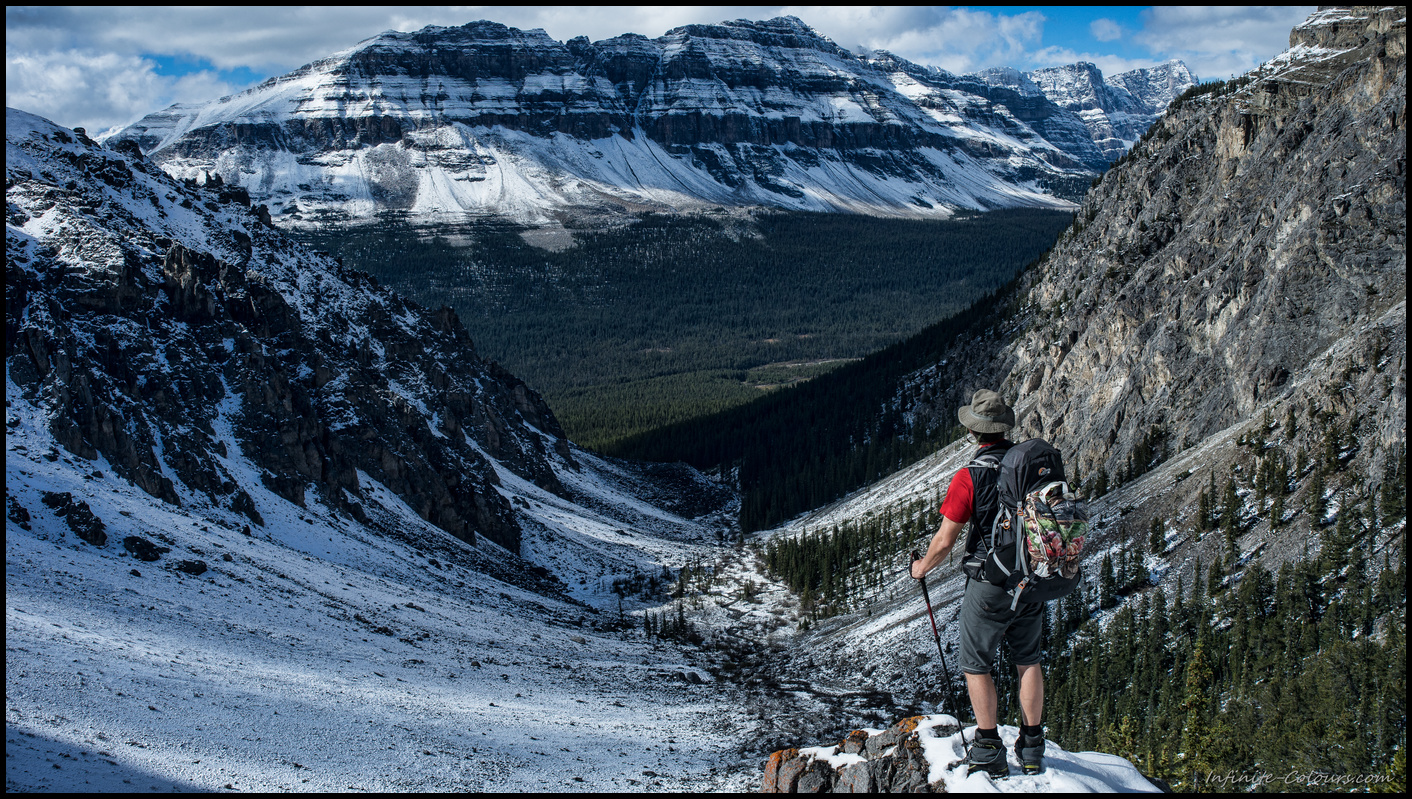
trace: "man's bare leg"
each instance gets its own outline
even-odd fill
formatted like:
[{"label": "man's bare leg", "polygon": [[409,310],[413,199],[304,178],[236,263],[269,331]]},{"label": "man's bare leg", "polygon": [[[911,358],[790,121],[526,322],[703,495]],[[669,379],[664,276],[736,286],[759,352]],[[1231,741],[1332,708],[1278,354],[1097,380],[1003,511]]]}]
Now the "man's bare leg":
[{"label": "man's bare leg", "polygon": [[993,680],[990,674],[979,674],[965,673],[969,696],[978,727],[985,729],[994,729],[997,725],[997,695]]},{"label": "man's bare leg", "polygon": [[[1019,682],[1019,696],[1023,723],[1032,726],[1041,725],[1044,691],[1042,667],[1038,664],[1026,666],[1017,666]],[[994,689],[992,684],[991,708],[995,707]],[[988,682],[990,675],[985,675]]]},{"label": "man's bare leg", "polygon": [[[997,780],[1008,777],[1009,770],[1002,742],[998,735],[983,737],[977,733],[967,754],[968,775],[980,772],[987,773]],[[979,728],[994,730],[997,725],[997,695],[991,675],[966,673],[968,691]]]}]

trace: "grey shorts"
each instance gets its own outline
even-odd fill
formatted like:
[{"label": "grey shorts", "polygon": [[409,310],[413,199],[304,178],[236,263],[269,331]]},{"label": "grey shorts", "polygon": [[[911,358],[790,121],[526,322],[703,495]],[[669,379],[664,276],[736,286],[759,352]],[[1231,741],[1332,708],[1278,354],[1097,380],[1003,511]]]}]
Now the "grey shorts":
[{"label": "grey shorts", "polygon": [[986,674],[991,672],[998,647],[1003,639],[1007,641],[1011,649],[1013,663],[1017,666],[1037,665],[1042,661],[1042,615],[1045,603],[1019,603],[1014,611],[1010,609],[1012,598],[1005,590],[987,582],[970,579],[967,583],[959,616],[960,634],[960,666],[965,673]]}]

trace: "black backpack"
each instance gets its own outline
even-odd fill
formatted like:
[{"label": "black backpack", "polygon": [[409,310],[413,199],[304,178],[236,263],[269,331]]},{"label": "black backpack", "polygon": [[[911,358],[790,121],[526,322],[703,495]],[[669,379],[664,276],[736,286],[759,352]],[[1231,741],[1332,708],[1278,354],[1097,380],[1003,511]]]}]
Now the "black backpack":
[{"label": "black backpack", "polygon": [[995,471],[994,493],[983,489],[972,473],[976,500],[974,519],[985,519],[990,501],[997,504],[989,531],[977,531],[981,536],[980,544],[962,565],[967,576],[1002,587],[1013,596],[1012,610],[1021,602],[1034,603],[1056,599],[1070,593],[1083,578],[1079,563],[1089,521],[1087,505],[1068,486],[1060,453],[1043,439],[1032,439],[1010,447],[1001,458],[991,453],[982,453],[967,467]]}]

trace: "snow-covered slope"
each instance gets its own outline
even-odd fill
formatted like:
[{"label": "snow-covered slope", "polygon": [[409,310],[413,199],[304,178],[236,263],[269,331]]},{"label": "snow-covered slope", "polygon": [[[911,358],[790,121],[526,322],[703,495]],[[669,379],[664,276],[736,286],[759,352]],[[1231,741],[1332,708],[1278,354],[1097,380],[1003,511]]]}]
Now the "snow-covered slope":
[{"label": "snow-covered slope", "polygon": [[[207,171],[246,188],[278,218],[303,224],[364,219],[388,211],[429,223],[484,214],[543,224],[559,214],[756,205],[807,210],[946,217],[955,209],[1066,205],[1111,158],[1090,139],[1081,114],[1046,98],[912,64],[885,53],[862,58],[839,47],[794,17],[757,22],[743,20],[675,29],[655,40],[631,34],[591,43],[583,36],[561,44],[540,30],[524,31],[485,21],[408,33],[390,31],[242,93],[202,105],[169,107],[114,134],[135,143],[175,176],[200,178]],[[1126,90],[1116,89],[1127,100],[1126,113],[1139,107]]]},{"label": "snow-covered slope", "polygon": [[178,183],[129,151],[110,150],[25,112],[7,109],[6,490],[7,790],[281,789],[627,789],[652,782],[678,789],[713,787],[740,763],[717,739],[748,727],[739,696],[706,687],[684,650],[619,630],[619,616],[655,600],[613,595],[614,579],[678,569],[713,552],[733,514],[732,494],[687,468],[606,461],[570,446],[533,392],[500,369],[476,358],[453,316],[430,314],[282,237],[227,187],[196,188]]},{"label": "snow-covered slope", "polygon": [[[102,459],[88,463],[64,452],[51,462],[43,415],[10,382],[7,437],[6,638],[7,790],[290,790],[629,790],[651,782],[682,790],[714,787],[735,758],[717,743],[746,724],[730,691],[680,680],[692,667],[686,652],[612,632],[604,623],[615,616],[488,577],[485,554],[427,524],[388,491],[371,487],[368,524],[353,523],[325,506],[298,507],[270,494],[257,495],[267,526],[244,534],[247,520],[215,508],[173,508],[118,478]],[[100,548],[85,542],[43,503],[46,494],[70,494],[105,523],[108,542]],[[638,563],[679,564],[701,546],[659,541],[645,528],[614,520],[657,548],[637,553]],[[559,513],[555,529],[593,542],[608,515]],[[123,548],[130,535],[171,549],[155,562],[143,562]],[[579,589],[581,597],[609,604],[588,590],[617,573],[610,565]],[[580,570],[602,569],[620,555],[606,547],[597,559],[584,558]],[[194,576],[173,568],[181,561],[202,561],[209,570]],[[30,519],[19,525],[16,507],[27,508]]]}]

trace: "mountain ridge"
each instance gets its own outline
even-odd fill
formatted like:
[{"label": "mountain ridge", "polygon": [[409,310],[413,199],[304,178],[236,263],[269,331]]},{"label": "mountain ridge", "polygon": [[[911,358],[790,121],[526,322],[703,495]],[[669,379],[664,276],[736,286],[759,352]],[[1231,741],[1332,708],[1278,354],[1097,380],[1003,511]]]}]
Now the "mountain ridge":
[{"label": "mountain ridge", "polygon": [[[399,212],[429,222],[486,213],[537,224],[552,224],[558,215],[745,205],[912,216],[949,216],[952,210],[1022,206],[1064,207],[1112,158],[1094,144],[1089,121],[1043,97],[917,65],[883,52],[860,57],[834,45],[796,17],[678,27],[655,40],[631,33],[593,43],[581,36],[559,44],[541,30],[523,31],[488,21],[408,33],[387,32],[234,96],[199,106],[172,106],[110,136],[134,142],[172,173],[185,178],[212,173],[245,187],[285,223],[310,224],[371,219],[378,213]],[[1112,90],[1124,98],[1127,116],[1142,104],[1126,89]],[[1144,109],[1148,123],[1162,112],[1155,104]],[[1178,64],[1167,71],[1196,80]]]}]

